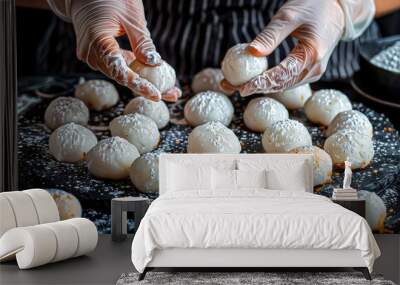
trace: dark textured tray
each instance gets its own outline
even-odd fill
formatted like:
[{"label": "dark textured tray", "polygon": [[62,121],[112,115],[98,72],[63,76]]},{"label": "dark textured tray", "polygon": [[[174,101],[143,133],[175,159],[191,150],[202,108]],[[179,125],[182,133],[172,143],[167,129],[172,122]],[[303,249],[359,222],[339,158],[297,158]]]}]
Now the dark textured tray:
[{"label": "dark textured tray", "polygon": [[[62,189],[75,195],[80,201],[84,209],[84,215],[95,221],[101,232],[109,232],[110,224],[109,218],[111,198],[129,195],[135,196],[146,195],[137,192],[129,180],[119,181],[108,181],[96,179],[89,174],[83,162],[76,164],[61,163],[53,159],[48,152],[48,140],[50,132],[43,124],[44,111],[51,100],[36,96],[34,91],[39,89],[43,92],[50,89],[64,95],[72,95],[73,85],[77,83],[79,76],[57,78],[49,77],[28,79],[20,81],[19,114],[18,126],[19,130],[18,152],[19,158],[19,185],[20,189],[35,187]],[[399,133],[384,115],[366,107],[360,103],[353,103],[353,108],[362,112],[369,118],[374,127],[374,142],[375,156],[371,165],[364,169],[354,172],[352,185],[356,188],[375,192],[381,197],[387,207],[388,213],[385,223],[387,232],[400,232],[400,148]],[[249,100],[236,95],[232,97],[235,107],[235,118],[230,126],[238,137],[242,145],[242,153],[250,153],[263,152],[261,144],[261,135],[250,132],[243,125],[242,118],[243,110]],[[175,153],[186,152],[187,136],[191,128],[184,125],[178,125],[170,123],[161,133],[161,142],[158,150]],[[116,116],[121,114],[124,106],[133,97],[128,89],[118,88],[122,99],[117,106],[105,112],[91,112],[90,125],[107,126],[109,121]],[[310,124],[306,119],[302,111],[290,112],[291,117],[302,121],[311,133],[315,145],[322,147],[324,140],[322,129],[318,126]],[[178,122],[182,117],[182,110],[184,103],[190,94],[188,84],[182,83],[184,95],[181,101],[175,104],[169,104],[173,120]],[[334,171],[333,176],[333,183],[315,188],[315,192],[330,197],[334,187],[341,186],[343,171]],[[99,139],[109,136],[108,131],[96,131]],[[147,195],[153,199],[156,195]],[[42,82],[47,82],[45,87]]]}]

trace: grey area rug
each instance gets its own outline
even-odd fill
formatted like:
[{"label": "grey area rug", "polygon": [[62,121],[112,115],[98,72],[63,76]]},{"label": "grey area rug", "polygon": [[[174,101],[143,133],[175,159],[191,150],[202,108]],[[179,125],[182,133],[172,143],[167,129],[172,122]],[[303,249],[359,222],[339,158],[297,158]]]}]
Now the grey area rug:
[{"label": "grey area rug", "polygon": [[123,273],[115,285],[139,285],[154,284],[161,285],[165,284],[176,285],[194,284],[233,285],[259,284],[274,285],[320,284],[329,285],[356,285],[360,284],[387,285],[396,285],[392,281],[384,280],[381,276],[373,275],[373,281],[366,280],[360,272],[320,272],[316,273],[310,272],[148,272],[144,280],[138,282],[138,273]]}]

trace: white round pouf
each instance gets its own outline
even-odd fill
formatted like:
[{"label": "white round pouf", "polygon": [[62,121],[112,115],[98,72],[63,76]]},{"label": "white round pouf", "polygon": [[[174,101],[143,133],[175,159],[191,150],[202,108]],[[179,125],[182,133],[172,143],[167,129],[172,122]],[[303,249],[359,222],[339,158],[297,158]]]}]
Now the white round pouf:
[{"label": "white round pouf", "polygon": [[308,146],[312,146],[312,140],[310,135],[307,129],[304,125],[297,121],[288,119],[289,120],[285,120],[276,122],[269,128],[265,131],[262,137],[262,143],[264,150],[268,153],[286,153],[295,148],[299,147]]},{"label": "white round pouf", "polygon": [[93,109],[97,111],[101,111],[109,108],[113,106],[118,102],[119,98],[118,92],[113,84],[105,80],[89,80],[85,82],[78,85],[75,90],[75,97],[81,100],[86,104],[89,109]]},{"label": "white round pouf", "polygon": [[47,190],[50,194],[54,200],[57,206],[60,218],[60,220],[65,220],[73,218],[77,218],[82,216],[82,207],[78,199],[72,194],[68,192],[58,189],[47,189]]},{"label": "white round pouf", "polygon": [[291,150],[290,153],[303,154],[313,154],[313,174],[314,172],[313,186],[321,185],[324,184],[329,183],[333,180],[331,179],[332,173],[332,160],[328,153],[327,153],[322,149],[318,147],[314,146],[307,146],[303,147],[296,148]]},{"label": "white round pouf", "polygon": [[245,83],[264,72],[268,67],[267,57],[257,57],[252,55],[246,50],[247,44],[238,44],[230,48],[227,52],[222,62],[221,68],[225,79],[234,86],[238,86]]},{"label": "white round pouf", "polygon": [[201,92],[208,91],[213,91],[221,93],[228,95],[232,94],[234,92],[228,92],[222,89],[220,85],[221,80],[223,80],[224,76],[221,69],[217,68],[205,68],[196,74],[193,78],[193,80],[191,86],[192,91],[196,94]]},{"label": "white round pouf", "polygon": [[46,109],[44,118],[46,126],[53,130],[61,126],[71,122],[82,125],[87,125],[89,118],[89,111],[84,102],[76,98],[70,97],[58,97],[52,101]]},{"label": "white round pouf", "polygon": [[268,96],[275,99],[281,103],[287,108],[290,110],[293,110],[303,108],[305,103],[308,99],[308,98],[312,96],[312,91],[309,84],[305,84],[279,93],[269,94]]},{"label": "white round pouf", "polygon": [[358,198],[366,200],[366,219],[369,225],[373,231],[377,231],[383,234],[385,228],[384,224],[387,214],[387,210],[386,206],[383,201],[376,193],[368,191],[362,190],[358,190]]},{"label": "white round pouf", "polygon": [[158,129],[164,128],[169,122],[170,116],[168,108],[164,101],[161,100],[157,102],[148,99],[140,96],[131,100],[126,106],[124,110],[125,115],[133,113],[138,113],[146,116],[152,119],[157,125]]},{"label": "white round pouf", "polygon": [[69,162],[71,163],[79,161],[85,158],[86,155],[90,150],[93,147],[97,144],[97,139],[94,133],[90,130],[80,125],[73,123],[69,123],[56,129],[51,135],[49,139],[49,152],[56,160],[64,162]]},{"label": "white round pouf", "polygon": [[225,126],[229,125],[233,117],[234,110],[233,106],[231,102],[227,96],[221,93],[210,91],[206,91],[197,94],[189,100],[186,104],[184,108],[184,115],[187,122],[192,126],[196,126],[212,121],[218,121],[225,125]]},{"label": "white round pouf", "polygon": [[116,136],[124,138],[128,140],[132,144],[136,147],[140,154],[148,152],[156,148],[160,140],[160,134],[156,124],[153,120],[146,116],[142,115],[138,113],[131,113],[133,114],[123,115],[113,119],[109,126],[112,136]]},{"label": "white round pouf", "polygon": [[175,71],[166,61],[162,61],[160,65],[156,66],[149,66],[144,64],[137,60],[135,60],[129,67],[141,77],[149,81],[162,93],[174,87],[176,82],[176,76]]},{"label": "white round pouf", "polygon": [[187,152],[190,153],[229,153],[233,154],[240,153],[241,149],[240,143],[233,131],[229,129],[219,122],[212,121],[197,127],[189,134]]},{"label": "white round pouf", "polygon": [[338,131],[351,130],[372,137],[373,133],[373,128],[371,123],[367,117],[362,113],[356,110],[348,110],[350,111],[345,111],[338,114],[329,125],[325,133],[326,136],[329,136]]},{"label": "white round pouf", "polygon": [[158,168],[159,164],[159,153],[146,153],[139,158],[134,161],[130,169],[130,178],[132,182],[139,191],[146,193],[157,193],[159,189],[159,172]]},{"label": "white round pouf", "polygon": [[285,120],[289,118],[289,113],[283,105],[277,101],[271,98],[265,97],[260,97],[251,100],[248,104],[244,112],[243,117],[245,125],[252,131],[260,132],[264,132],[268,128],[272,126],[272,124],[278,121]]},{"label": "white round pouf", "polygon": [[304,108],[306,116],[311,122],[328,126],[332,121],[337,114],[341,112],[351,110],[352,108],[351,102],[345,94],[337,90],[331,89],[324,89],[316,92],[309,98],[305,104]]},{"label": "white round pouf", "polygon": [[370,137],[366,135],[358,133],[354,131],[350,130],[346,130],[337,132],[327,138],[324,144],[324,149],[331,157],[334,165],[339,168],[344,168],[344,162],[347,160],[351,162],[351,169],[357,169],[364,168],[370,163],[373,158],[374,154],[373,143]]},{"label": "white round pouf", "polygon": [[129,169],[134,160],[138,158],[140,155],[136,147],[123,138],[117,137],[112,137],[100,141],[97,145],[90,150],[87,156],[87,166],[90,173],[97,177],[116,180],[125,178],[129,176]]}]

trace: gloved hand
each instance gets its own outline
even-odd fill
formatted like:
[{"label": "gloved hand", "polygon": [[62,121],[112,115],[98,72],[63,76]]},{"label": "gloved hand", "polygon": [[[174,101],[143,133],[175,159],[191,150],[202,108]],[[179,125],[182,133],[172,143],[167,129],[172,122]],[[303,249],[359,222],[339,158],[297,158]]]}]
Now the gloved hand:
[{"label": "gloved hand", "polygon": [[[136,59],[148,65],[158,65],[161,61],[161,57],[157,52],[150,36],[145,18],[143,4],[141,0],[48,0],[50,7],[60,16],[65,20],[71,20],[73,24],[77,40],[77,57],[88,64],[92,69],[100,71],[107,76],[115,80],[120,84],[129,88],[135,93],[155,101],[160,100],[162,98],[168,101],[176,101],[182,92],[176,87],[169,90],[163,94],[152,84],[147,80],[142,78],[128,67],[131,62]],[[129,39],[132,51],[125,50],[120,48],[115,38],[124,34],[126,33]]]},{"label": "gloved hand", "polygon": [[269,56],[285,38],[291,35],[298,39],[298,43],[287,57],[278,65],[268,70],[241,86],[235,87],[225,80],[221,84],[225,90],[238,89],[242,97],[257,93],[275,93],[293,87],[318,80],[325,71],[329,58],[340,39],[348,40],[359,36],[365,29],[373,18],[374,12],[374,5],[373,0],[289,0],[279,10],[262,32],[248,45],[248,51],[255,56]]}]

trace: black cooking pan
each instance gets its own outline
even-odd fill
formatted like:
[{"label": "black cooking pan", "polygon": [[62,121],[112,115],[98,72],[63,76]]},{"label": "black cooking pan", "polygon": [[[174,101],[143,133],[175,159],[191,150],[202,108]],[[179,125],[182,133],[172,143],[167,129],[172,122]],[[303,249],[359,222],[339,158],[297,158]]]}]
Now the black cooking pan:
[{"label": "black cooking pan", "polygon": [[391,99],[394,101],[400,101],[400,73],[396,73],[388,70],[386,70],[371,63],[371,59],[380,52],[389,47],[393,45],[395,42],[400,41],[400,34],[395,36],[389,37],[371,41],[364,42],[360,48],[360,75],[362,80],[366,83],[374,85],[375,89],[382,90],[382,94],[375,94],[378,96],[386,97],[387,99]]}]

